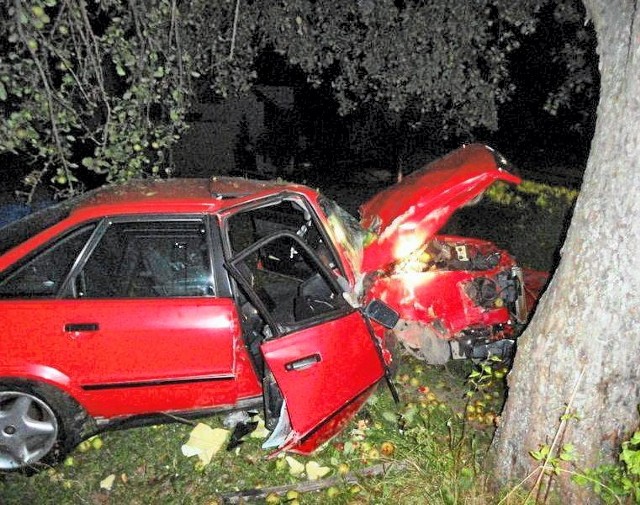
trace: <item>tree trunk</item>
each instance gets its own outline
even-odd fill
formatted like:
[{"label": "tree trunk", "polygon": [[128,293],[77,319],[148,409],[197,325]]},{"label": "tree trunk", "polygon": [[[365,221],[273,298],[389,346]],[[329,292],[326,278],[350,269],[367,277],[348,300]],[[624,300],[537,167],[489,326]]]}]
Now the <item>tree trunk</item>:
[{"label": "tree trunk", "polygon": [[[518,484],[541,464],[528,454],[544,445],[574,444],[577,461],[563,464],[563,468],[571,471],[617,461],[620,445],[638,426],[638,405],[640,401],[640,11],[638,0],[583,0],[597,32],[600,61],[601,87],[596,129],[584,180],[558,268],[527,331],[520,339],[514,366],[508,378],[509,395],[491,450],[498,485]],[[542,480],[540,501],[549,487],[568,504],[597,502],[598,498],[591,492],[572,483],[568,471]],[[533,487],[535,476],[527,480],[527,487]],[[579,417],[563,416],[566,410]]]}]

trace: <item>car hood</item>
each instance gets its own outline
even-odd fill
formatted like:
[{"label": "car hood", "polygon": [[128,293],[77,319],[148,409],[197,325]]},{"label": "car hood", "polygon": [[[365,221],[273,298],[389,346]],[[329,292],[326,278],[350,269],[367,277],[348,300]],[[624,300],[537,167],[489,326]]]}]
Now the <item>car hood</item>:
[{"label": "car hood", "polygon": [[456,210],[468,204],[481,195],[493,182],[502,181],[519,184],[521,179],[507,170],[508,163],[501,155],[489,147],[481,144],[469,144],[429,164],[408,176],[398,183],[377,194],[360,207],[361,225],[373,236],[364,248],[361,269],[363,273],[382,268],[417,251],[441,229]]}]

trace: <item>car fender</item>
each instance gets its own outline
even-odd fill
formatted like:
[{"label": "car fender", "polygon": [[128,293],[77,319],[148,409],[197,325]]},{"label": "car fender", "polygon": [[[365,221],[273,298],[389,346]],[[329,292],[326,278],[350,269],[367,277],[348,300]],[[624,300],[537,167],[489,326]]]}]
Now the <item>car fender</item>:
[{"label": "car fender", "polygon": [[27,381],[35,383],[43,383],[55,387],[74,399],[77,403],[82,404],[81,400],[83,395],[81,388],[73,384],[72,380],[66,374],[59,370],[46,365],[38,364],[27,364],[22,367],[0,367],[0,381],[8,379],[12,380]]}]

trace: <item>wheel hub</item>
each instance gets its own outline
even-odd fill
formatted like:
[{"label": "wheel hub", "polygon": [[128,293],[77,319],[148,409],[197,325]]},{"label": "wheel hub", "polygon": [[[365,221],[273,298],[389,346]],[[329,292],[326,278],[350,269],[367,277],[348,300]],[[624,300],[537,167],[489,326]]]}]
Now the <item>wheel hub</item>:
[{"label": "wheel hub", "polygon": [[56,416],[50,406],[40,398],[23,391],[0,391],[0,471],[17,469],[24,466],[37,463],[45,457],[52,449],[56,442],[59,430]]}]

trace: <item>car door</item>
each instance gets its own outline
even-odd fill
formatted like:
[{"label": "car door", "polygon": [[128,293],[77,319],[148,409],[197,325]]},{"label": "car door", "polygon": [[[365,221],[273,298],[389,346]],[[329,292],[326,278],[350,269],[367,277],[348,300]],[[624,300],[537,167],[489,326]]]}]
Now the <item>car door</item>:
[{"label": "car door", "polygon": [[[244,294],[261,313],[266,324],[260,348],[266,365],[264,385],[265,395],[282,397],[281,408],[266,414],[280,416],[278,432],[285,426],[283,435],[277,441],[278,449],[309,453],[339,431],[365,401],[373,386],[383,377],[385,372],[378,345],[362,315],[346,302],[333,270],[299,234],[286,227],[274,228],[264,235],[257,233],[258,240],[252,244],[247,229],[256,231],[254,222],[250,227],[245,215],[242,230],[235,229],[233,219],[227,225],[231,256],[226,265]],[[235,233],[244,233],[244,248],[239,253]]]},{"label": "car door", "polygon": [[[240,333],[237,311],[231,298],[216,298],[213,279],[210,240],[206,221],[197,217],[120,218],[101,223],[85,246],[79,257],[61,259],[59,248],[53,245],[20,270],[29,276],[40,270],[44,281],[31,280],[29,285],[59,293],[54,297],[36,295],[38,299],[8,301],[2,304],[6,314],[11,313],[12,332],[30,346],[31,361],[65,375],[82,391],[84,403],[92,415],[106,417],[171,410],[186,410],[232,404],[236,401],[235,349]],[[64,286],[46,279],[44,273],[60,262],[65,270],[74,264]],[[4,290],[20,285],[19,271],[5,282]]]}]

